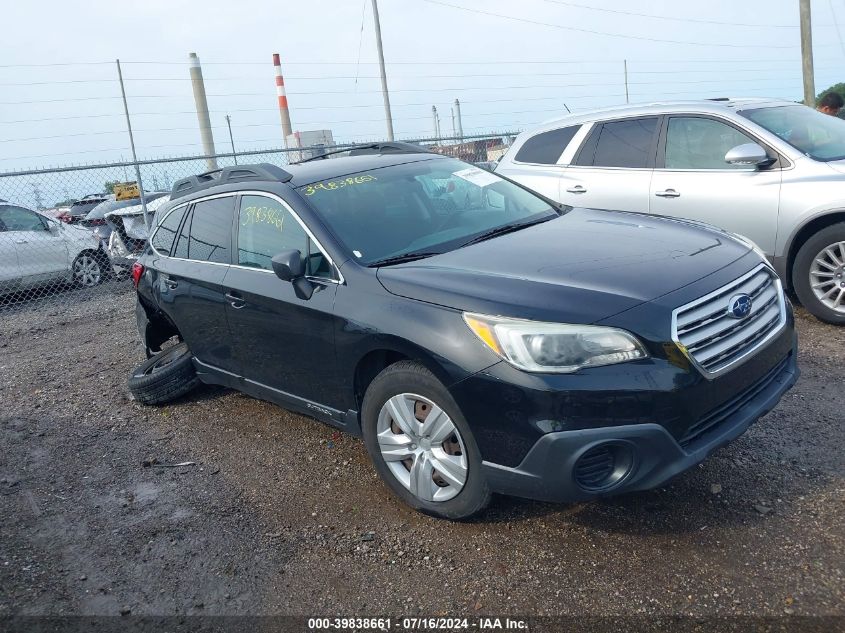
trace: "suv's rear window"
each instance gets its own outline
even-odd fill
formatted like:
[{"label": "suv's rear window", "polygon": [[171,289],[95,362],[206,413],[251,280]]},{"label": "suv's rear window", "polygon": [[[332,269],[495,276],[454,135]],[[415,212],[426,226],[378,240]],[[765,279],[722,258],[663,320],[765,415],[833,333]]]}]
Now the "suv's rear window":
[{"label": "suv's rear window", "polygon": [[181,222],[187,209],[186,205],[169,213],[155,232],[151,241],[153,246],[160,254],[168,256],[172,254],[174,241]]},{"label": "suv's rear window", "polygon": [[591,145],[590,141],[596,140],[594,152],[591,156],[579,156],[579,164],[604,167],[641,168],[650,167],[653,145],[657,128],[658,117],[645,117],[604,123],[596,133],[598,138],[593,137],[585,144],[583,152]]},{"label": "suv's rear window", "polygon": [[229,196],[199,202],[194,205],[190,227],[188,250],[188,259],[221,263],[230,263],[231,238],[234,209],[234,197]]},{"label": "suv's rear window", "polygon": [[521,147],[514,158],[515,161],[528,163],[543,164],[556,164],[578,130],[581,126],[577,125],[541,133],[528,139]]}]

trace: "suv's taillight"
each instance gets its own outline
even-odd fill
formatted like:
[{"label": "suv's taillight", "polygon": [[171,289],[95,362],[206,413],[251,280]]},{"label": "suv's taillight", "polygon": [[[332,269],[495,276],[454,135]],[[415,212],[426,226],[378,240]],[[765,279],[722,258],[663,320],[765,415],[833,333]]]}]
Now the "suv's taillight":
[{"label": "suv's taillight", "polygon": [[137,290],[140,280],[145,270],[144,266],[138,262],[134,262],[132,267],[131,274],[132,279],[134,288]]}]

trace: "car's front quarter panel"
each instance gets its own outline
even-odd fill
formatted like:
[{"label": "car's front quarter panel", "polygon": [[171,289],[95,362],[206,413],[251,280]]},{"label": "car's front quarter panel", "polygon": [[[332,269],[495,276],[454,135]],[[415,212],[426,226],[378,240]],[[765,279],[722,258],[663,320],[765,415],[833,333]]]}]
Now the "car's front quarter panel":
[{"label": "car's front quarter panel", "polygon": [[[378,281],[375,270],[349,263],[341,268],[347,282],[339,286],[335,301],[336,329],[335,337],[340,376],[354,376],[360,362],[370,353],[380,351],[392,352],[423,363],[447,387],[499,361],[499,357],[478,340],[466,324],[460,311],[388,293]],[[359,408],[351,383],[343,402],[333,405],[344,410]]]},{"label": "car's front quarter panel", "polygon": [[795,168],[783,171],[783,176],[778,223],[779,227],[775,257],[783,260],[784,267],[794,241],[803,227],[826,216],[833,214],[842,214],[845,221],[845,173],[837,170],[827,164],[804,157],[795,161]]}]

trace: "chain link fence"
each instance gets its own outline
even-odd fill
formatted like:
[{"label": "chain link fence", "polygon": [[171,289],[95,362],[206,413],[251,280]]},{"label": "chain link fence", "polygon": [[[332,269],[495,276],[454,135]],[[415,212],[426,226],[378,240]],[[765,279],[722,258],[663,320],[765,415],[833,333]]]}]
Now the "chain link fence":
[{"label": "chain link fence", "polygon": [[[128,257],[143,250],[147,237],[145,221],[137,190],[132,191],[135,178],[135,162],[116,163],[0,173],[0,310],[31,309],[43,305],[62,308],[107,293],[124,292],[130,287]],[[172,184],[181,178],[236,164],[270,163],[281,166],[353,145],[338,144],[333,146],[281,149],[138,161],[150,221],[154,219],[156,209],[168,202]],[[517,132],[505,132],[496,134],[410,141],[437,152],[489,167],[507,150]]]}]

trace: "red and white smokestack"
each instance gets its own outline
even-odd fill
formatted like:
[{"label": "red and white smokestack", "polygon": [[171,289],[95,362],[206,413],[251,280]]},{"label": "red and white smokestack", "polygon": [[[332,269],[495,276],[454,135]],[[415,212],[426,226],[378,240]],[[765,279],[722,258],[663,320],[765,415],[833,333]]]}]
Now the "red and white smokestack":
[{"label": "red and white smokestack", "polygon": [[288,144],[288,138],[292,131],[291,121],[280,62],[280,55],[277,53],[273,55],[273,62],[275,69],[275,80],[281,120],[283,136],[286,148]]}]

